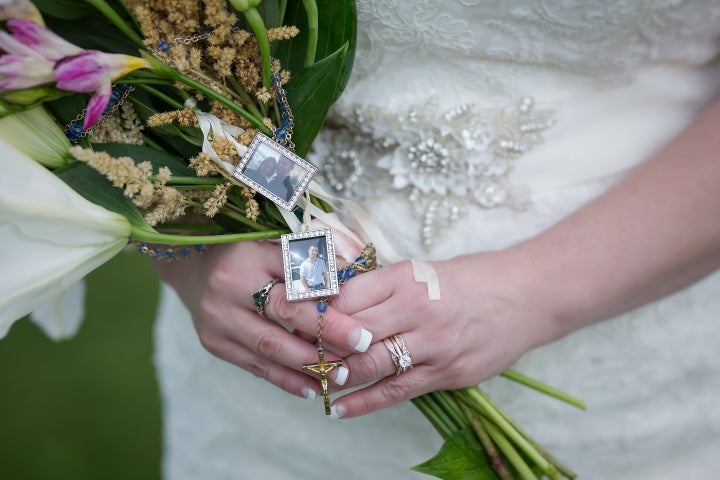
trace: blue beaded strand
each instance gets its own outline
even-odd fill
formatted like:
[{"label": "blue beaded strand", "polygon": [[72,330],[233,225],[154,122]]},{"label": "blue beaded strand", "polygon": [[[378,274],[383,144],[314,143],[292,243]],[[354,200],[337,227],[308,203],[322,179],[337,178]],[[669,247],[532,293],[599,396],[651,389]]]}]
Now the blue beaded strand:
[{"label": "blue beaded strand", "polygon": [[154,260],[162,260],[170,262],[191,257],[193,253],[202,254],[207,250],[207,246],[203,244],[194,245],[192,248],[188,246],[183,246],[179,251],[171,247],[163,249],[159,247],[151,248],[147,242],[139,242],[132,240],[127,243],[130,245],[136,246],[138,252],[142,254],[147,255]]},{"label": "blue beaded strand", "polygon": [[318,313],[322,315],[323,314],[327,312],[328,308],[328,304],[326,300],[320,300],[317,305],[317,309]]},{"label": "blue beaded strand", "polygon": [[[77,143],[81,137],[83,137],[83,119],[85,115],[85,110],[66,126],[64,131],[67,138],[73,143]],[[118,84],[120,85],[113,85],[110,99],[102,114],[103,116],[109,113],[121,101],[123,97],[130,88],[130,85]]]},{"label": "blue beaded strand", "polygon": [[73,143],[77,142],[81,136],[83,131],[82,128],[82,123],[72,123],[67,127],[66,134],[67,138]]},{"label": "blue beaded strand", "polygon": [[344,267],[338,270],[337,275],[338,280],[341,285],[345,283],[356,276],[358,272],[356,268],[359,267],[367,267],[367,260],[364,256],[360,256],[351,264]]}]

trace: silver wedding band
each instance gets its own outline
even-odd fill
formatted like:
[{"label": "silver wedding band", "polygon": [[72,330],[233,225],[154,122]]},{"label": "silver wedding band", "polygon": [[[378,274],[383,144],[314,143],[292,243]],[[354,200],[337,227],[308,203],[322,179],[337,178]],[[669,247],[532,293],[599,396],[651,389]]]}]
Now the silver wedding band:
[{"label": "silver wedding band", "polygon": [[396,334],[384,339],[383,340],[391,355],[393,363],[396,368],[396,376],[408,370],[413,368],[412,361],[409,351],[403,339],[399,334]]}]

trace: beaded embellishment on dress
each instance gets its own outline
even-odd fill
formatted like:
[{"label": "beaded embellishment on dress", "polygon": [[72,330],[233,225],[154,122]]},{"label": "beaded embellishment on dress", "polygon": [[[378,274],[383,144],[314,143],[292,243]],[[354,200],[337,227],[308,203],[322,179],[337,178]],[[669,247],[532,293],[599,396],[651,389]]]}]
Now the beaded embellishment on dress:
[{"label": "beaded embellishment on dress", "polygon": [[526,188],[512,184],[510,173],[514,162],[543,140],[542,132],[555,123],[551,111],[535,109],[531,98],[523,98],[517,105],[509,108],[479,108],[470,104],[464,104],[438,115],[432,104],[393,117],[373,106],[357,107],[350,112],[335,112],[329,137],[338,142],[337,149],[332,148],[316,161],[322,164],[321,179],[339,195],[360,198],[374,194],[384,186],[405,192],[422,222],[420,235],[424,246],[431,246],[439,231],[452,225],[471,204],[485,208],[504,207],[522,209],[529,200]]}]

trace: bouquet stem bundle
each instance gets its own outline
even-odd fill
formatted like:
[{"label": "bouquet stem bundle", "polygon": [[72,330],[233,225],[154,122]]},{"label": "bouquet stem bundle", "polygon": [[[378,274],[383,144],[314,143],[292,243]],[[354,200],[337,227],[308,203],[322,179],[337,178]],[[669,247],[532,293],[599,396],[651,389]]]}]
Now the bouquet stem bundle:
[{"label": "bouquet stem bundle", "polygon": [[[478,387],[470,387],[453,391],[438,391],[413,399],[413,404],[425,415],[445,441],[438,455],[412,469],[448,480],[467,478],[511,480],[537,480],[541,478],[556,480],[576,478],[576,474],[553,457],[534,440]],[[511,370],[507,370],[503,376],[581,409],[586,408],[582,401]],[[462,476],[471,472],[472,476]]]}]

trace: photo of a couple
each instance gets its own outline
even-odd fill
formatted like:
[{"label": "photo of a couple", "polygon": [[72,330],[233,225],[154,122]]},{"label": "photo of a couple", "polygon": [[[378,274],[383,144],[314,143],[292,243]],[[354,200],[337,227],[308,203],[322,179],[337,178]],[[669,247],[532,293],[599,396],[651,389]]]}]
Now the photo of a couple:
[{"label": "photo of a couple", "polygon": [[243,161],[238,167],[235,176],[286,210],[292,210],[316,171],[315,167],[267,137],[258,136],[251,144]]},{"label": "photo of a couple", "polygon": [[265,157],[256,169],[252,168],[248,168],[243,172],[246,176],[285,200],[289,201],[293,194],[298,184],[298,180],[297,176],[291,175],[294,170],[299,170],[292,161],[281,155],[279,160],[271,156]]}]

